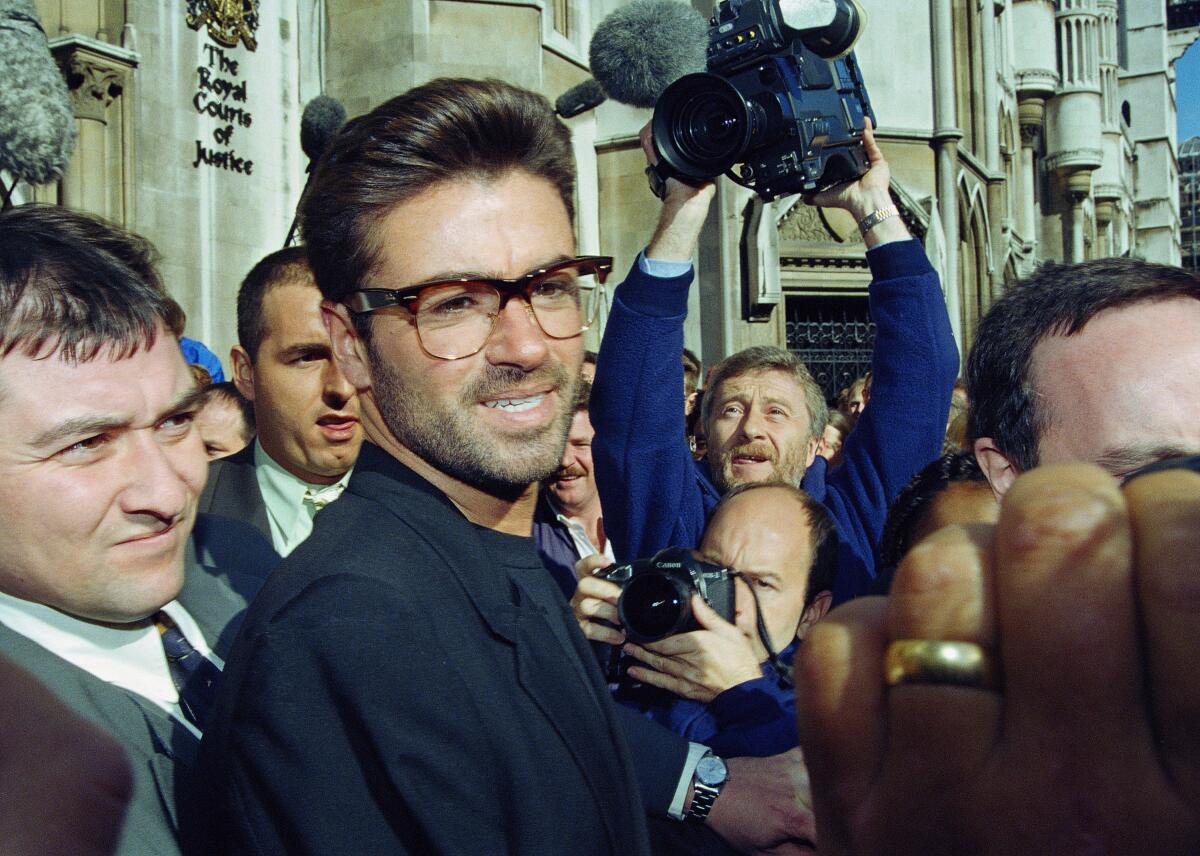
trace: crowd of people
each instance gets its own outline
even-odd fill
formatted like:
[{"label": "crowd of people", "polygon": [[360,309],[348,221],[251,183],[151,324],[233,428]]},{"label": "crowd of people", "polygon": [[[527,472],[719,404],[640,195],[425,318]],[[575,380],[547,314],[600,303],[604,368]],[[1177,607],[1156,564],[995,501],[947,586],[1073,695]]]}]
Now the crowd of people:
[{"label": "crowd of people", "polygon": [[503,82],[439,79],[415,88],[346,125],[320,160],[300,209],[304,244],[268,254],[241,282],[229,381],[204,347],[183,337],[186,318],[157,274],[152,246],[118,226],[61,208],[28,204],[0,212],[0,709],[0,840],[6,853],[259,854],[1200,853],[1200,690],[1189,669],[1200,648],[1195,563],[1200,545],[1200,401],[1200,281],[1185,271],[1125,258],[1045,267],[1000,299],[980,322],[962,381],[940,280],[893,203],[888,163],[866,127],[867,174],[808,200],[852,215],[866,241],[875,341],[870,370],[831,403],[799,357],[780,348],[752,347],[706,367],[683,343],[693,260],[715,187],[667,180],[656,231],[615,290],[599,353],[582,348],[613,259],[577,254],[570,133],[543,97]]}]

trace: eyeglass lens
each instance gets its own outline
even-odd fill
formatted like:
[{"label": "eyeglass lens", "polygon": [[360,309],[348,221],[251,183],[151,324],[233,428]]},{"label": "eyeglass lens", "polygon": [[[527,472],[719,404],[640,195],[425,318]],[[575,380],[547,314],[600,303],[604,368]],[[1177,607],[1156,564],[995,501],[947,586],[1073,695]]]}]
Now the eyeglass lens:
[{"label": "eyeglass lens", "polygon": [[[453,359],[471,355],[482,348],[490,335],[504,299],[495,285],[485,280],[438,284],[422,291],[416,306],[416,324],[423,348],[434,357]],[[592,323],[599,288],[595,264],[581,264],[576,266],[556,269],[532,280],[524,287],[523,294],[537,324],[548,337],[562,339],[576,336]]]}]

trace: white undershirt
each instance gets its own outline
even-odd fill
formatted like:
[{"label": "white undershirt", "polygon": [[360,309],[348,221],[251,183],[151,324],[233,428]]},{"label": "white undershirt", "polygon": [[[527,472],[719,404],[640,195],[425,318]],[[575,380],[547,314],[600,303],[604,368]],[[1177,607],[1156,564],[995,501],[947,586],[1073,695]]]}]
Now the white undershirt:
[{"label": "white undershirt", "polygon": [[[201,733],[185,716],[178,704],[179,698],[171,678],[159,632],[150,619],[121,627],[98,624],[74,617],[42,604],[20,599],[0,592],[0,622],[54,654],[101,680],[142,696],[164,710],[199,738]],[[224,664],[211,650],[195,620],[176,600],[161,608],[169,615],[192,646],[222,669]]]}]

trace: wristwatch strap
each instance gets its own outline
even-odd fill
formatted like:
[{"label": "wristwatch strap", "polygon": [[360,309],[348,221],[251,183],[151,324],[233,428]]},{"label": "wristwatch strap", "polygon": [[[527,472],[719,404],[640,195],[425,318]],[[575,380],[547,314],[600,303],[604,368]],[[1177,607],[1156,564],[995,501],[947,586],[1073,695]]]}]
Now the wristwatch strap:
[{"label": "wristwatch strap", "polygon": [[685,815],[685,821],[704,822],[720,793],[720,788],[710,786],[697,782],[693,782],[693,799]]},{"label": "wristwatch strap", "polygon": [[895,206],[885,208],[881,208],[869,214],[858,223],[859,232],[864,236],[875,226],[884,221],[900,214]]}]

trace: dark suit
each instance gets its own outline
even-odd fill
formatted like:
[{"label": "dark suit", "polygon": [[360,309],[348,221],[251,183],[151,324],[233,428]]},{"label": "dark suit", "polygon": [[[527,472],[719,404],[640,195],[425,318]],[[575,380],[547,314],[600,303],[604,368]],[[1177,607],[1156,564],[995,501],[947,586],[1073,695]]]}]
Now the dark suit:
[{"label": "dark suit", "polygon": [[[34,675],[70,708],[112,735],[127,750],[134,773],[134,789],[120,842],[119,855],[179,853],[177,801],[189,794],[199,742],[186,728],[148,699],[102,680],[64,660],[24,636],[0,624],[0,651]],[[247,604],[246,594],[258,583],[238,569],[216,569],[210,564],[214,556],[234,551],[259,557],[273,554],[250,527],[227,521],[198,520],[198,537],[189,541],[184,587],[178,599],[196,621],[214,651],[223,658]],[[241,593],[228,585],[231,580]]]},{"label": "dark suit", "polygon": [[210,463],[207,483],[199,501],[198,511],[246,522],[258,529],[269,543],[273,542],[265,504],[257,479],[254,458],[255,440],[238,452],[225,458],[215,460]]},{"label": "dark suit", "polygon": [[[207,852],[254,853],[638,854],[647,852],[644,808],[622,724],[569,609],[538,561],[531,539],[512,539],[528,576],[517,576],[497,562],[494,535],[473,527],[441,492],[374,446],[367,444],[343,497],[317,517],[313,535],[279,565],[250,609],[229,658],[218,704],[201,749],[202,784],[212,803],[196,817],[219,838],[204,845]],[[663,809],[678,779],[687,743],[668,734],[642,748],[661,759],[667,771],[644,778]]]}]

